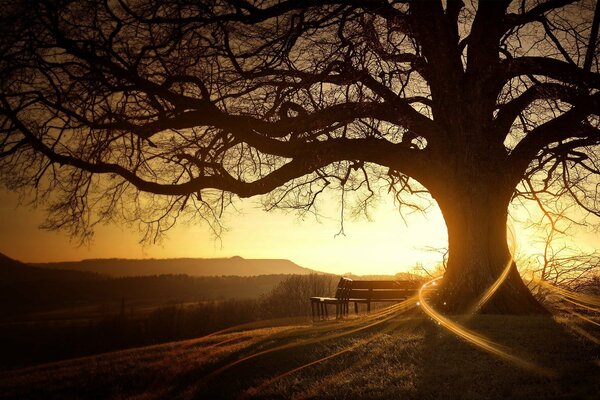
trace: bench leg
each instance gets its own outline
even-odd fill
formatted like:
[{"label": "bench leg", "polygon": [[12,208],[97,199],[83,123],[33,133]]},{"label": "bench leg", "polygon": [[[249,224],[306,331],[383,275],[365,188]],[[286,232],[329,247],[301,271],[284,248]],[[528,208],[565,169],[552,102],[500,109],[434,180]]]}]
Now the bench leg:
[{"label": "bench leg", "polygon": [[354,306],[355,314],[358,315],[358,303],[356,302],[354,302]]},{"label": "bench leg", "polygon": [[367,312],[370,313],[371,309],[371,304],[370,300],[367,304]]},{"label": "bench leg", "polygon": [[328,319],[328,309],[326,304],[324,303],[323,302],[324,316],[325,318],[323,319]]}]

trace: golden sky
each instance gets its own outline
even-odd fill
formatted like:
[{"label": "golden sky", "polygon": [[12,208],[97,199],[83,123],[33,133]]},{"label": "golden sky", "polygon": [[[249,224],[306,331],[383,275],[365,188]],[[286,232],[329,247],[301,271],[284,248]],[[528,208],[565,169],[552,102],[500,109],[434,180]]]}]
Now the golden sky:
[{"label": "golden sky", "polygon": [[[219,241],[214,241],[206,225],[180,225],[173,229],[162,244],[143,246],[139,244],[140,233],[113,225],[99,227],[90,246],[79,246],[61,232],[48,232],[37,228],[43,221],[43,210],[33,210],[27,207],[17,207],[17,196],[0,190],[0,252],[24,262],[61,261],[91,258],[126,258],[229,257],[237,255],[246,258],[282,258],[289,259],[304,267],[339,274],[350,272],[357,274],[392,274],[409,270],[418,262],[429,267],[440,261],[440,255],[424,249],[428,247],[445,247],[447,242],[445,226],[438,208],[432,206],[426,215],[416,214],[407,215],[404,222],[391,200],[381,204],[372,214],[372,221],[347,219],[345,223],[346,236],[335,236],[339,229],[339,209],[334,205],[324,211],[325,216],[316,221],[313,216],[300,220],[297,216],[279,211],[267,212],[261,210],[256,200],[249,199],[240,203],[240,213],[230,212],[224,220],[229,229]],[[541,249],[535,245],[535,232],[525,229],[520,223],[515,223],[520,252],[533,253]],[[579,246],[587,250],[597,249],[600,242],[600,234],[580,231],[575,239]]]}]

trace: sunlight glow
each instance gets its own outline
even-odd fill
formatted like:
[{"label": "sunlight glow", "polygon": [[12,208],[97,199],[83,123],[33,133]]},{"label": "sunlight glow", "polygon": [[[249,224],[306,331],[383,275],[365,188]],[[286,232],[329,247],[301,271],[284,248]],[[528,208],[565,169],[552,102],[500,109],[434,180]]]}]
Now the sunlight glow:
[{"label": "sunlight glow", "polygon": [[432,308],[427,302],[425,298],[425,293],[439,280],[443,278],[437,277],[423,285],[419,292],[419,298],[423,311],[435,321],[446,329],[475,346],[491,354],[493,354],[522,368],[532,371],[545,376],[554,376],[554,371],[541,367],[536,364],[511,354],[508,349],[502,347],[489,339],[466,328],[443,316]]},{"label": "sunlight glow", "polygon": [[[44,220],[44,211],[15,207],[17,196],[0,191],[0,220],[12,228],[0,230],[1,253],[24,262],[44,262],[71,261],[93,258],[226,258],[234,256],[256,259],[289,259],[303,267],[336,274],[351,272],[355,274],[393,274],[409,271],[417,262],[432,269],[441,259],[441,255],[428,249],[447,247],[447,231],[439,209],[434,206],[425,216],[417,213],[401,216],[391,200],[382,200],[370,215],[370,221],[364,218],[355,220],[349,215],[345,223],[345,235],[335,235],[339,230],[339,212],[335,198],[330,202],[325,201],[318,217],[311,215],[303,217],[277,210],[270,212],[262,211],[254,199],[239,200],[238,211],[232,210],[224,215],[222,223],[229,228],[220,239],[215,240],[207,227],[194,221],[182,222],[171,229],[162,243],[140,246],[139,235],[134,226],[130,229],[111,224],[96,226],[92,246],[77,246],[61,233],[44,231],[37,228]],[[35,242],[35,251],[31,250]]]},{"label": "sunlight glow", "polygon": [[589,294],[578,293],[553,285],[546,281],[538,280],[537,282],[545,288],[553,292],[562,296],[566,300],[572,303],[588,309],[592,311],[600,313],[600,296],[597,296]]},{"label": "sunlight glow", "polygon": [[505,265],[502,273],[490,287],[489,287],[475,304],[468,312],[468,314],[474,314],[478,312],[491,298],[498,289],[506,279],[510,272],[513,260],[511,256]]},{"label": "sunlight glow", "polygon": [[[339,356],[346,353],[350,352],[359,347],[367,344],[396,328],[399,324],[390,326],[380,332],[369,337],[339,351],[316,360],[305,364],[278,375],[265,381],[258,386],[250,389],[245,393],[249,398],[259,393],[269,386],[273,383],[281,379],[314,365],[321,363]],[[246,398],[245,396],[241,396],[240,399]]]},{"label": "sunlight glow", "polygon": [[[249,389],[245,394],[250,397],[259,393],[273,383],[285,377],[309,367],[329,360],[351,351],[361,346],[365,345],[382,336],[394,330],[400,326],[403,321],[401,320],[388,326],[377,333],[337,352],[300,366],[278,375],[261,383],[258,387]],[[386,322],[413,307],[416,303],[417,295],[406,300],[381,310],[366,317],[369,319],[377,318],[383,316],[388,316],[364,327],[361,330]],[[340,337],[355,332],[354,330],[340,335]],[[361,363],[368,362],[364,358]],[[247,398],[243,396],[240,398]]]},{"label": "sunlight glow", "polygon": [[480,298],[468,312],[468,314],[474,314],[480,310],[491,298],[507,278],[511,270],[511,268],[516,252],[516,246],[517,244],[515,231],[510,222],[507,226],[509,251],[510,251],[510,256],[503,269],[501,275],[496,280],[483,294]]},{"label": "sunlight glow", "polygon": [[[382,346],[369,352],[367,357],[362,357],[359,361],[348,366],[334,374],[328,376],[323,379],[321,379],[314,384],[303,393],[297,396],[296,400],[313,399],[318,397],[318,393],[325,388],[342,380],[344,376],[348,375],[353,371],[360,370],[362,369],[374,360],[376,360],[387,350]],[[388,329],[385,329],[385,332],[391,331],[401,325],[402,319]],[[384,335],[377,335],[377,337],[381,337]]]},{"label": "sunlight glow", "polygon": [[[578,293],[553,285],[546,281],[542,280],[536,280],[536,283],[548,290],[560,299],[578,307],[594,312],[600,315],[600,297],[589,294]],[[596,336],[577,324],[574,320],[559,318],[558,320],[580,335],[588,339],[594,343],[600,344],[600,340]],[[581,321],[595,325],[600,327],[600,323],[591,318],[564,306],[558,306],[561,310],[575,317]]]},{"label": "sunlight glow", "polygon": [[[416,303],[417,296],[414,296],[404,301],[385,308],[369,315],[369,316],[348,321],[344,321],[340,324],[340,328],[353,328],[347,331],[337,332],[319,337],[302,340],[271,348],[266,349],[260,352],[254,353],[225,365],[213,371],[204,377],[202,381],[206,382],[214,378],[223,372],[230,369],[235,366],[258,357],[275,352],[296,347],[308,345],[338,338],[362,331],[381,324],[390,320],[399,314],[414,307]],[[325,360],[320,359],[290,371],[289,374],[302,369],[308,366],[316,364]],[[347,351],[341,351],[334,355],[325,357],[327,359],[342,354]],[[328,330],[332,329],[332,324],[325,324]],[[285,372],[281,377],[288,375]]]},{"label": "sunlight glow", "polygon": [[[575,321],[571,319],[562,317],[557,317],[556,320],[561,323],[565,325],[572,330],[581,336],[586,338],[592,342],[596,344],[600,344],[600,340],[590,333],[585,329],[578,325],[576,319]],[[564,311],[579,318],[579,319],[586,322],[586,318],[581,318],[575,313],[571,310],[562,308]]]},{"label": "sunlight glow", "polygon": [[600,323],[589,318],[581,314],[571,310],[565,309],[564,310],[577,317],[583,320],[598,326],[600,326]]},{"label": "sunlight glow", "polygon": [[[310,215],[300,219],[296,214],[281,211],[267,212],[260,209],[256,200],[248,199],[240,200],[236,209],[224,216],[223,223],[230,228],[221,239],[215,241],[207,227],[193,221],[183,222],[172,229],[164,241],[155,245],[139,246],[139,236],[134,227],[128,229],[112,224],[97,226],[92,246],[78,246],[62,234],[38,229],[45,215],[41,209],[15,208],[19,198],[14,194],[0,189],[0,220],[12,228],[0,230],[0,252],[23,262],[42,262],[71,261],[93,258],[177,258],[184,257],[217,258],[239,256],[246,258],[289,259],[301,266],[335,274],[395,274],[399,272],[408,272],[418,263],[431,270],[441,261],[441,254],[435,250],[447,247],[447,233],[444,220],[438,207],[434,205],[424,215],[417,213],[401,216],[392,199],[382,198],[370,215],[370,220],[349,218],[345,223],[346,236],[334,236],[339,230],[339,210],[335,199],[325,200],[318,217]],[[515,218],[515,229],[520,239],[520,255],[513,254],[514,259],[543,253],[540,232],[530,229],[529,218],[537,219],[539,213],[532,207],[522,207],[511,211],[511,217]],[[579,232],[574,236],[584,252],[595,249],[600,238],[600,232],[589,234]],[[35,251],[31,250],[35,242]]]}]

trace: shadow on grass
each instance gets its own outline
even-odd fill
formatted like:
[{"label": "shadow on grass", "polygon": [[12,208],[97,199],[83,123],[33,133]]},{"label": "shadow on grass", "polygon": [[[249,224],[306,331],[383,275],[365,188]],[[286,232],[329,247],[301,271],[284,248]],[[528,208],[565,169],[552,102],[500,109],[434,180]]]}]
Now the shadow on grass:
[{"label": "shadow on grass", "polygon": [[61,398],[216,399],[255,398],[259,399],[288,398],[374,399],[387,398],[419,399],[448,398],[478,399],[487,398],[594,398],[600,390],[600,368],[597,363],[599,346],[578,339],[550,317],[477,316],[466,323],[469,328],[510,349],[515,355],[554,371],[553,376],[541,375],[518,367],[475,348],[444,330],[416,310],[403,313],[385,313],[343,321],[332,321],[311,326],[268,328],[237,332],[225,332],[200,339],[76,360],[0,375],[0,398]]},{"label": "shadow on grass", "polygon": [[[285,349],[237,365],[213,377],[209,382],[194,383],[169,394],[177,396],[182,393],[193,398],[364,398],[456,398],[471,399],[494,398],[597,398],[600,388],[600,369],[592,360],[598,356],[598,347],[577,340],[551,317],[478,316],[467,323],[469,328],[512,350],[513,354],[552,372],[542,374],[521,368],[475,348],[445,331],[429,320],[414,314],[386,321],[363,331],[336,339],[331,343],[325,342]],[[289,371],[339,352],[338,356],[285,375]],[[272,379],[282,375],[281,379]]]}]

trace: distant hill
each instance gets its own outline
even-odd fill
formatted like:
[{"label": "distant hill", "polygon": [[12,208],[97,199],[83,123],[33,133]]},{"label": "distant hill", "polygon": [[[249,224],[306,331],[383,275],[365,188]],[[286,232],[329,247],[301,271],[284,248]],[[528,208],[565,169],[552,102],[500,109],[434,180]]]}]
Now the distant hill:
[{"label": "distant hill", "polygon": [[0,253],[0,321],[13,318],[23,314],[67,307],[109,304],[119,304],[123,297],[129,302],[150,302],[157,305],[171,302],[237,298],[256,298],[266,293],[291,274],[307,274],[314,271],[299,266],[287,260],[245,260],[239,257],[227,259],[178,259],[156,260],[122,260],[118,259],[86,260],[80,262],[33,264],[29,265],[10,258]]},{"label": "distant hill", "polygon": [[112,311],[124,298],[129,306],[133,305],[137,308],[141,305],[162,305],[172,302],[194,302],[207,300],[256,298],[267,293],[291,275],[265,275],[250,277],[229,276],[223,277],[191,277],[184,275],[161,275],[88,280],[47,280],[47,279],[6,282],[0,278],[0,321],[26,318],[26,314],[43,311],[94,306],[94,310],[110,305]]},{"label": "distant hill", "polygon": [[144,276],[170,274],[183,274],[196,277],[203,276],[251,276],[281,274],[308,274],[315,271],[300,266],[288,260],[282,259],[246,259],[237,256],[229,258],[214,258],[210,259],[198,258],[152,259],[91,259],[74,262],[62,262],[31,264],[36,267],[54,269],[93,272],[113,277]]},{"label": "distant hill", "polygon": [[50,267],[46,268],[36,267],[20,262],[0,253],[0,281],[2,284],[13,283],[18,283],[36,281],[58,281],[62,282],[69,281],[96,280],[103,278],[96,273],[83,271],[61,269],[57,269]]}]

